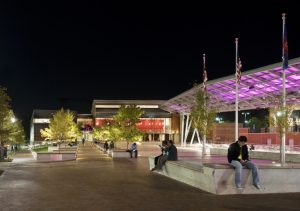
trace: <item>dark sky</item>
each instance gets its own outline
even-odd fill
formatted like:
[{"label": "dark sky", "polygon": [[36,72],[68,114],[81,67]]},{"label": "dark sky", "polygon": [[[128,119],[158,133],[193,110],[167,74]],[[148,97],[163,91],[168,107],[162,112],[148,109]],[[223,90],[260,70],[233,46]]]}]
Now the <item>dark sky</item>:
[{"label": "dark sky", "polygon": [[61,107],[76,110],[80,113],[90,113],[92,99],[169,99],[192,87],[193,82],[202,80],[202,54],[207,53],[208,80],[234,74],[235,50],[234,37],[240,37],[239,50],[243,65],[243,71],[281,61],[282,23],[281,12],[287,12],[288,41],[289,45],[289,58],[300,57],[300,33],[299,29],[300,13],[295,1],[272,1],[265,5],[260,3],[264,1],[223,1],[227,4],[216,1],[200,1],[196,4],[184,3],[156,3],[152,1],[140,1],[141,3],[115,3],[110,5],[92,1],[50,1],[41,3],[24,1],[17,3],[0,3],[0,85],[6,87],[12,100],[12,107],[18,118],[24,119],[26,131],[28,121],[34,109],[57,109]]}]

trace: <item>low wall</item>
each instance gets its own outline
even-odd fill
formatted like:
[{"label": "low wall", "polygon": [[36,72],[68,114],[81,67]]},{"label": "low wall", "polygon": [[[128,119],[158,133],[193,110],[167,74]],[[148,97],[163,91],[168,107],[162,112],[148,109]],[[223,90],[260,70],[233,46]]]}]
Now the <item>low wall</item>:
[{"label": "low wall", "polygon": [[[242,190],[236,189],[234,179],[235,173],[234,169],[227,164],[206,164],[202,165],[196,162],[179,160],[180,161],[167,161],[161,171],[155,171],[155,172],[176,180],[208,192],[219,195],[236,194],[253,194],[276,193],[300,192],[300,180],[295,179],[300,177],[300,165],[296,166],[283,167],[275,166],[258,166],[261,183],[263,188],[260,190],[256,189],[252,184],[252,177],[251,172],[247,169],[243,169],[242,187],[246,187]],[[150,169],[154,167],[154,157],[149,157],[149,167]]]}]

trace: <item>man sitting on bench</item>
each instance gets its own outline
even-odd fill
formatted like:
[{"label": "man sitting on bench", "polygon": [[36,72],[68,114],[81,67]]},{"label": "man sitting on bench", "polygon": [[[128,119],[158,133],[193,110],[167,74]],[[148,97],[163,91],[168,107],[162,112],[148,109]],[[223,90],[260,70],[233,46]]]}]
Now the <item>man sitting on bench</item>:
[{"label": "man sitting on bench", "polygon": [[152,167],[151,171],[158,170],[156,169],[161,170],[163,165],[164,165],[167,160],[175,161],[178,160],[177,151],[177,149],[175,145],[174,145],[172,140],[168,140],[170,141],[167,141],[167,145],[164,150],[164,154],[159,157],[157,163],[157,164],[153,169]]},{"label": "man sitting on bench", "polygon": [[256,165],[249,160],[248,149],[246,142],[247,142],[247,137],[245,136],[240,136],[236,142],[232,143],[229,147],[227,157],[228,157],[228,161],[235,169],[235,182],[237,189],[243,189],[241,185],[242,175],[242,170],[243,166],[248,167],[246,168],[251,169],[253,178],[253,184],[257,189],[261,189],[259,177],[258,172]]},{"label": "man sitting on bench", "polygon": [[131,145],[130,152],[130,158],[134,157],[133,156],[133,152],[135,154],[135,158],[137,158],[138,154],[137,145],[138,144],[134,143]]}]

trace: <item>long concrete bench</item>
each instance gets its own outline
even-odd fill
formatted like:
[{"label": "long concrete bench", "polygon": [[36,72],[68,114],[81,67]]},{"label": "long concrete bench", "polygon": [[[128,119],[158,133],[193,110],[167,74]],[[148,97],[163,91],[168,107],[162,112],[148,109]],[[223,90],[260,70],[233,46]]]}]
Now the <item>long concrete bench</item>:
[{"label": "long concrete bench", "polygon": [[77,156],[77,154],[74,150],[73,152],[41,152],[35,153],[37,152],[32,152],[34,158],[38,161],[43,162],[60,161],[65,161],[76,160]]},{"label": "long concrete bench", "polygon": [[[181,160],[176,161],[167,161],[161,171],[155,171],[155,172],[168,177],[187,184],[200,189],[211,193],[220,195],[233,194],[252,194],[275,193],[300,192],[300,180],[298,179],[300,176],[300,166],[296,165],[283,167],[272,165],[259,166],[259,173],[262,186],[261,190],[256,189],[252,184],[252,178],[251,171],[245,168],[243,171],[242,186],[246,188],[242,190],[236,189],[234,180],[235,174],[234,170],[229,164],[206,164],[202,165],[196,162]],[[149,166],[151,170],[154,166],[154,157],[149,157]]]}]

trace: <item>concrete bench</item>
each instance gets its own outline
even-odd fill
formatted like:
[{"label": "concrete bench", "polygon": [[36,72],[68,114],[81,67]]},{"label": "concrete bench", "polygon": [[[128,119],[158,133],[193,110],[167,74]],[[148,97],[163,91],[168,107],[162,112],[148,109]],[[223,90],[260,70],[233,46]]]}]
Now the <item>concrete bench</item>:
[{"label": "concrete bench", "polygon": [[110,156],[114,158],[125,158],[123,157],[127,158],[130,158],[130,152],[129,152],[125,150],[108,150],[109,157]]},{"label": "concrete bench", "polygon": [[117,158],[130,158],[130,152],[125,150],[126,149],[112,149],[114,150],[109,149],[105,152],[103,145],[101,145],[97,144],[96,146],[97,148],[105,153],[107,153],[110,157]]},{"label": "concrete bench", "polygon": [[[162,171],[155,171],[155,172],[176,180],[188,184],[192,186],[211,193],[220,195],[231,194],[251,194],[274,193],[300,192],[300,180],[296,179],[300,177],[300,166],[298,165],[288,166],[284,167],[272,165],[264,165],[258,166],[261,183],[263,188],[261,190],[257,190],[252,184],[252,178],[251,171],[245,168],[243,171],[242,186],[246,188],[242,190],[236,189],[234,180],[235,176],[235,171],[229,164],[202,164],[190,161],[180,160],[178,161],[167,161],[165,165],[163,166]],[[154,167],[154,157],[149,157],[149,165],[150,169]]]},{"label": "concrete bench", "polygon": [[77,153],[75,152],[42,152],[40,153],[32,152],[34,158],[38,161],[43,162],[60,161],[65,161],[76,160],[77,156]]}]

